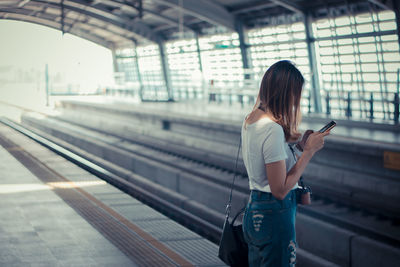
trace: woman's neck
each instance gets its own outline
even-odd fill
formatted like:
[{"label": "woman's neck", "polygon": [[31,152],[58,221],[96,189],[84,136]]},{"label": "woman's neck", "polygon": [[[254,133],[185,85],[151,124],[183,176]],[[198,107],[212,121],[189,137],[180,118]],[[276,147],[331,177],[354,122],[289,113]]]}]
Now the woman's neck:
[{"label": "woman's neck", "polygon": [[268,118],[272,120],[272,121],[276,121],[276,120],[272,114],[272,113],[267,110],[266,112],[260,108],[257,108],[248,115],[246,121],[248,123],[252,123],[259,120],[259,119],[264,118]]},{"label": "woman's neck", "polygon": [[276,120],[274,116],[270,110],[263,108],[261,106],[258,108],[258,112],[260,112],[262,117],[267,117],[274,121],[276,121]]}]

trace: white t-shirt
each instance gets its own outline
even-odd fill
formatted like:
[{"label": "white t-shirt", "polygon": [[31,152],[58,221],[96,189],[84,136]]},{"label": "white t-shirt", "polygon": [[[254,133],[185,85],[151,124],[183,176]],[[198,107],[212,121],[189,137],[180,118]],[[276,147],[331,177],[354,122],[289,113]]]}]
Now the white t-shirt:
[{"label": "white t-shirt", "polygon": [[[289,147],[285,140],[284,132],[281,126],[268,118],[262,118],[251,124],[247,124],[245,129],[245,120],[243,123],[241,132],[242,144],[242,150],[243,160],[248,174],[250,190],[257,190],[267,192],[271,192],[266,173],[265,164],[283,160],[285,160],[287,173],[292,168],[295,163],[295,160]],[[294,188],[298,188],[297,183]]]}]

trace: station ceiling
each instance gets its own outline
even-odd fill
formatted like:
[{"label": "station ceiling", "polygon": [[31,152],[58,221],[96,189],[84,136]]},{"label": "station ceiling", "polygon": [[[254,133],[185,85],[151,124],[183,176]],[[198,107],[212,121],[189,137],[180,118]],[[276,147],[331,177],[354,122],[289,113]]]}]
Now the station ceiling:
[{"label": "station ceiling", "polygon": [[171,39],[177,38],[183,32],[202,35],[209,29],[218,29],[230,31],[235,31],[239,27],[245,27],[249,28],[270,23],[269,18],[282,15],[309,14],[314,17],[328,15],[327,10],[335,8],[340,12],[340,7],[352,5],[356,9],[363,9],[366,2],[383,9],[392,9],[391,3],[397,0],[371,0],[367,1],[355,0],[255,0],[46,0],[0,0],[0,19],[8,19],[34,23],[46,26],[87,39],[105,47],[112,48],[121,47],[133,42],[138,45],[153,42],[159,43]]}]

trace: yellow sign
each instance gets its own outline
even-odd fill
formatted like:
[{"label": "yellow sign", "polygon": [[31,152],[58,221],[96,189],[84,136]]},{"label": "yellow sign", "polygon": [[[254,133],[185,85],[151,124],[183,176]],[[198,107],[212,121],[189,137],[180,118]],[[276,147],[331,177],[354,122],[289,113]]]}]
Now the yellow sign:
[{"label": "yellow sign", "polygon": [[385,151],[384,152],[384,167],[389,169],[400,170],[400,154],[399,152]]}]

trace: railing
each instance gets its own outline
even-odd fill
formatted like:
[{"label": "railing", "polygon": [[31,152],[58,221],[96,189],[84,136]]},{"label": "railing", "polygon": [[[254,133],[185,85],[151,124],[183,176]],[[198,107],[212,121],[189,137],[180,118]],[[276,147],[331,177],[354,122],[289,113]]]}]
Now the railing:
[{"label": "railing", "polygon": [[138,95],[139,91],[138,89],[132,88],[112,88],[108,87],[104,89],[103,94],[108,95],[117,96],[115,95],[126,96],[131,96],[133,97]]},{"label": "railing", "polygon": [[[333,118],[346,118],[355,120],[359,119],[364,120],[379,120],[385,122],[399,124],[399,107],[400,103],[399,98],[399,93],[388,93],[387,98],[383,99],[374,98],[374,93],[372,92],[365,94],[360,97],[357,92],[348,92],[342,95],[339,95],[334,92],[326,92],[322,97],[323,114],[329,115]],[[254,105],[256,97],[255,90],[246,90],[240,89],[232,90],[216,89],[217,88],[208,91],[208,99],[209,103],[229,103],[230,106],[235,102],[239,103],[243,107],[246,105]],[[302,109],[308,113],[314,113],[311,95],[306,91],[302,98]]]},{"label": "railing", "polygon": [[174,87],[173,90],[173,96],[175,101],[188,100],[198,100],[205,99],[206,97],[206,93],[204,89],[200,87]]},{"label": "railing", "polygon": [[[322,114],[326,114],[333,118],[346,118],[354,120],[359,120],[382,121],[388,123],[392,123],[399,124],[399,93],[388,93],[384,99],[379,92],[370,92],[362,94],[358,92],[346,92],[339,94],[335,91],[327,91],[322,91]],[[251,106],[255,103],[257,90],[246,88],[224,88],[209,86],[208,88],[188,87],[184,87],[174,88],[173,95],[175,101],[196,100],[208,100],[209,103],[215,103],[220,104],[225,103],[232,105],[235,103],[239,103],[241,107]],[[140,97],[140,90],[137,88],[108,88],[104,90],[106,95],[119,95],[133,97]],[[315,112],[313,109],[313,101],[309,90],[305,90],[303,95],[301,104],[304,111],[310,114]],[[157,90],[153,90],[155,95],[149,95],[148,93],[144,99],[150,98],[159,99]]]},{"label": "railing", "polygon": [[215,102],[219,103],[228,102],[231,106],[234,102],[238,102],[243,108],[246,104],[249,105],[254,105],[257,95],[254,94],[256,90],[246,89],[225,89],[213,88],[208,90],[208,103]]},{"label": "railing", "polygon": [[357,118],[373,120],[378,119],[385,121],[394,121],[397,125],[399,122],[399,93],[388,93],[386,99],[378,99],[374,98],[374,93],[371,92],[362,96],[353,96],[359,94],[354,92],[349,92],[343,96],[333,96],[328,92],[325,96],[325,113],[328,115],[335,115],[344,116],[348,118]]}]

